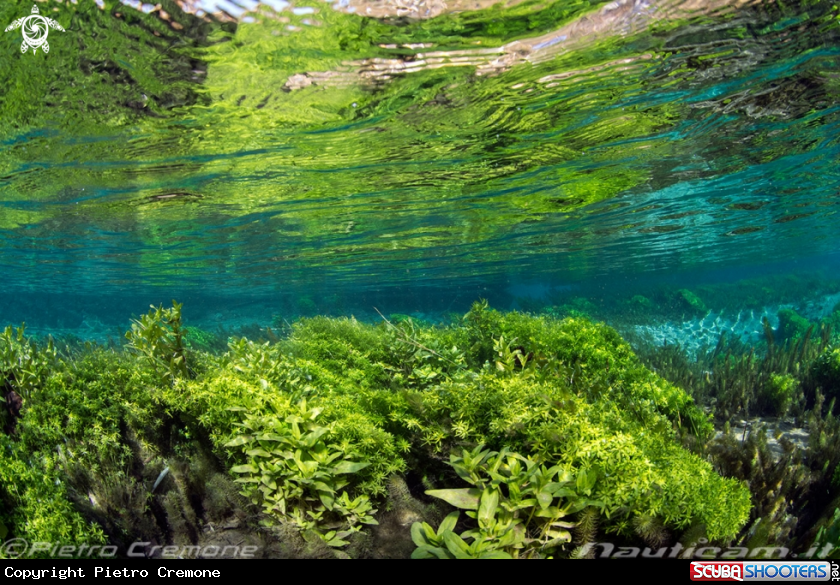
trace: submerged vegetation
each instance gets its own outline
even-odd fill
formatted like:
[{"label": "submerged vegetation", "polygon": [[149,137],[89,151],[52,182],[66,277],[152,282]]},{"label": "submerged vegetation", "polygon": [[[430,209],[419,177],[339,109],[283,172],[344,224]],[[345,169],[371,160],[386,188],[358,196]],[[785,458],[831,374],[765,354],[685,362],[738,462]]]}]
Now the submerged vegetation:
[{"label": "submerged vegetation", "polygon": [[[3,522],[12,535],[32,541],[110,542],[123,553],[130,542],[197,543],[206,537],[202,527],[236,517],[282,554],[376,555],[365,543],[398,508],[423,511],[401,536],[415,556],[571,556],[584,543],[573,535],[583,520],[621,539],[643,538],[652,525],[661,535],[700,529],[712,540],[729,541],[740,533],[750,514],[750,493],[739,480],[722,478],[710,463],[680,443],[708,440],[714,432],[710,419],[685,392],[644,367],[628,345],[611,328],[579,318],[558,319],[497,312],[478,302],[467,314],[444,326],[420,326],[409,318],[372,325],[349,318],[306,317],[293,324],[287,336],[265,344],[232,337],[225,352],[211,353],[183,343],[180,305],[156,309],[134,322],[124,350],[90,344],[58,353],[51,342],[45,348],[9,328],[0,340],[8,407],[0,463],[3,482]],[[467,518],[444,514],[448,506],[467,510]],[[20,410],[11,409],[10,394],[23,397]]]},{"label": "submerged vegetation", "polygon": [[[826,536],[838,531],[836,510],[840,500],[840,415],[837,408],[839,332],[833,328],[839,313],[836,307],[830,315],[819,322],[809,322],[790,309],[780,311],[778,328],[774,330],[765,319],[764,343],[756,348],[723,336],[714,350],[693,357],[677,344],[657,347],[641,342],[637,346],[642,362],[686,391],[703,407],[712,412],[721,431],[710,441],[692,446],[695,451],[703,453],[723,475],[744,480],[752,493],[752,508],[748,525],[737,538],[742,546],[763,546],[767,544],[805,550],[810,542],[822,554],[837,558],[839,551],[829,546],[837,543]],[[799,443],[792,439],[799,430]]]},{"label": "submerged vegetation", "polygon": [[[613,328],[583,318],[498,312],[481,303],[445,325],[420,324],[406,315],[372,325],[351,318],[303,317],[270,342],[231,337],[223,351],[209,333],[183,326],[180,303],[156,308],[134,322],[123,347],[36,342],[10,327],[0,337],[5,402],[0,469],[2,476],[2,522],[13,536],[32,541],[70,541],[113,546],[123,555],[132,541],[195,545],[208,542],[208,527],[234,524],[267,556],[572,557],[589,555],[584,545],[605,538],[654,547],[684,536],[743,546],[794,545],[802,550],[834,533],[840,471],[840,423],[833,413],[838,355],[827,326],[778,346],[771,331],[763,356],[723,343],[703,361],[691,362],[678,348],[640,349],[641,360]],[[787,412],[808,424],[811,444],[804,450],[781,438],[781,452],[770,449],[767,428],[739,436],[728,429],[752,413],[782,418]]]}]

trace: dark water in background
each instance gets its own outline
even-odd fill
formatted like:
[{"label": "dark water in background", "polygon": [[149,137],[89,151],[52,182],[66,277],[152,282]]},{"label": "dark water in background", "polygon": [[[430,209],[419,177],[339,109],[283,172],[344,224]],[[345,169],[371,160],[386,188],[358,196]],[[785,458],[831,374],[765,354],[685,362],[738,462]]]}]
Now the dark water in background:
[{"label": "dark water in background", "polygon": [[[85,335],[111,335],[153,303],[182,300],[186,317],[211,326],[321,313],[376,317],[374,310],[430,315],[464,311],[481,296],[500,308],[532,308],[578,295],[605,306],[661,287],[682,288],[795,275],[829,279],[840,272],[838,111],[840,88],[840,13],[831,2],[511,2],[504,6],[326,2],[221,5],[230,13],[212,15],[210,5],[165,3],[162,7],[81,1],[37,3],[67,30],[49,32],[50,51],[21,54],[19,30],[0,34],[0,321]],[[6,24],[31,12],[30,2],[5,2],[0,15]]]}]

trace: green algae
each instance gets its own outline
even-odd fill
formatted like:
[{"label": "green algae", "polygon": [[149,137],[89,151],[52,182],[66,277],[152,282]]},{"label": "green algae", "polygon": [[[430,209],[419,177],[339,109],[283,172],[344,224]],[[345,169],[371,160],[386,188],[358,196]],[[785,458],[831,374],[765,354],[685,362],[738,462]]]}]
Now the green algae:
[{"label": "green algae", "polygon": [[802,338],[811,328],[812,324],[792,309],[783,309],[778,312],[779,326],[776,331],[776,336],[779,343],[784,343]]}]

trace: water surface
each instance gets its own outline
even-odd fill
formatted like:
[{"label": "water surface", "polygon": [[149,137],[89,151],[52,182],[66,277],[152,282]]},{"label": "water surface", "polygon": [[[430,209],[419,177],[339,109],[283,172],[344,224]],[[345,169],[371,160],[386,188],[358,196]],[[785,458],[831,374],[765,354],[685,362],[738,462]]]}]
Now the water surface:
[{"label": "water surface", "polygon": [[[838,117],[840,12],[829,2],[566,1],[393,3],[387,2],[165,2],[160,9],[144,3],[38,2],[67,32],[50,32],[50,53],[20,53],[18,32],[0,34],[0,263],[3,320],[70,328],[92,318],[121,320],[177,296],[200,311],[244,319],[243,313],[371,313],[374,305],[395,311],[458,312],[482,295],[503,308],[516,306],[516,299],[567,291],[602,295],[671,281],[677,285],[835,269],[838,246]],[[5,22],[30,13],[31,2],[5,2],[0,13]]]}]

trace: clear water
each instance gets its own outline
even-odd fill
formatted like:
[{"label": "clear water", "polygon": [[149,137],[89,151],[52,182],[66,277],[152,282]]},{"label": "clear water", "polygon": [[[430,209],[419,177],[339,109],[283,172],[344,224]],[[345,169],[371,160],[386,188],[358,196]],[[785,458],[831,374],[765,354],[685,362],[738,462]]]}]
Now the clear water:
[{"label": "clear water", "polygon": [[[636,293],[654,297],[656,289],[730,286],[728,309],[765,310],[767,304],[810,303],[814,318],[824,313],[840,263],[838,125],[840,11],[829,2],[570,1],[393,3],[385,2],[167,2],[160,11],[147,3],[39,2],[67,31],[49,33],[50,51],[21,54],[18,32],[0,34],[0,322],[26,322],[31,331],[114,336],[151,304],[181,300],[188,320],[209,326],[260,323],[318,313],[378,318],[375,311],[421,314],[432,320],[486,297],[494,307],[536,310],[585,298],[603,315],[616,315]],[[778,291],[778,298],[750,300],[735,293],[746,278]],[[29,2],[4,2],[0,12],[5,23],[30,13]]]}]

